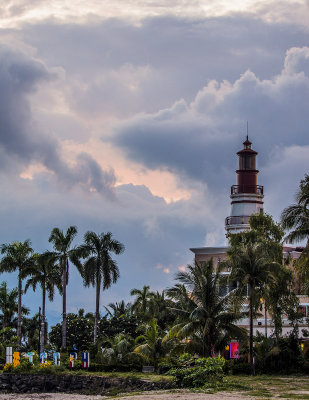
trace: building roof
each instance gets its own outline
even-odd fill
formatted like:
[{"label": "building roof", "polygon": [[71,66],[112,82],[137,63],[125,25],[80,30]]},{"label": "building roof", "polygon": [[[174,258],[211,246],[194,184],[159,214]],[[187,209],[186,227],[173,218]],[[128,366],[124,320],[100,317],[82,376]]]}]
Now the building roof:
[{"label": "building roof", "polygon": [[229,247],[225,246],[226,247],[206,247],[194,248],[190,248],[191,251],[195,254],[225,254],[227,251]]}]

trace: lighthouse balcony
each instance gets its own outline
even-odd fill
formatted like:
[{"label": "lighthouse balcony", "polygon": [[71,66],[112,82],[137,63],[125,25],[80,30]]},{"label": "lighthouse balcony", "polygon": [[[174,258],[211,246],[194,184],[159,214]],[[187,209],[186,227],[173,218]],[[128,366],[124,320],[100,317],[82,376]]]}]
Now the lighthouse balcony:
[{"label": "lighthouse balcony", "polygon": [[[238,194],[250,193],[251,194],[263,195],[263,186],[259,185],[234,185],[232,186],[231,187],[231,195]],[[234,217],[237,218],[239,217]]]},{"label": "lighthouse balcony", "polygon": [[225,219],[225,226],[228,227],[231,225],[249,225],[249,220],[250,216],[230,216]]}]

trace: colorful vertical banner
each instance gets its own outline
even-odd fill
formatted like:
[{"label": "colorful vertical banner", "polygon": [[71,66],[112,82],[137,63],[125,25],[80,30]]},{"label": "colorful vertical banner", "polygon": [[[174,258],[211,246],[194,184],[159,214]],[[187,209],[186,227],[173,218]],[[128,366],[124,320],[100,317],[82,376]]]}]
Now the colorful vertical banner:
[{"label": "colorful vertical banner", "polygon": [[18,352],[14,352],[13,355],[13,366],[16,367],[20,365],[20,353]]},{"label": "colorful vertical banner", "polygon": [[22,357],[27,358],[28,358],[29,362],[32,364],[33,364],[33,360],[34,352],[30,352],[26,353],[22,353]]},{"label": "colorful vertical banner", "polygon": [[239,357],[239,343],[237,342],[231,342],[230,345],[230,359],[236,358],[237,360]]},{"label": "colorful vertical banner", "polygon": [[70,368],[73,368],[74,366],[74,361],[75,359],[73,354],[70,354]]},{"label": "colorful vertical banner", "polygon": [[70,368],[73,368],[74,366],[74,360],[78,359],[77,358],[77,353],[75,352],[70,352]]},{"label": "colorful vertical banner", "polygon": [[12,364],[13,362],[13,352],[12,347],[6,347],[6,363],[8,364]]},{"label": "colorful vertical banner", "polygon": [[53,362],[55,366],[60,366],[60,353],[58,352],[54,352],[53,355]]},{"label": "colorful vertical banner", "polygon": [[41,354],[40,352],[40,363],[43,364],[47,361],[47,354],[46,352],[42,352]]},{"label": "colorful vertical banner", "polygon": [[89,368],[90,364],[90,356],[89,352],[82,352],[82,368]]}]

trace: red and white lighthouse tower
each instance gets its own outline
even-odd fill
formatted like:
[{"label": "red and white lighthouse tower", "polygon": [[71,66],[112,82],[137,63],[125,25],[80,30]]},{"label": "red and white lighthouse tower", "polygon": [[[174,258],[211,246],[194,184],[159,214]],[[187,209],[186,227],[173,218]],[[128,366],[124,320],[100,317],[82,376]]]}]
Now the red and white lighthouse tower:
[{"label": "red and white lighthouse tower", "polygon": [[259,172],[256,168],[256,157],[258,153],[251,148],[251,143],[248,139],[248,134],[244,143],[243,141],[244,148],[238,152],[239,162],[238,170],[236,171],[237,177],[237,185],[231,186],[231,215],[225,219],[225,228],[227,232],[227,236],[232,233],[238,233],[250,229],[249,222],[250,215],[255,214],[263,210],[263,186],[257,185],[257,177]]}]

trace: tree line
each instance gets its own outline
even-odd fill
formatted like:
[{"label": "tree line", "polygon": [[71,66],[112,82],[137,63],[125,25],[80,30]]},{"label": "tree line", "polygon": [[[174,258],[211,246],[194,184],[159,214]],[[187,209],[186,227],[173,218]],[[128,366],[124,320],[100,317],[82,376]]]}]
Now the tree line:
[{"label": "tree line", "polygon": [[[29,239],[22,242],[16,242],[1,245],[1,253],[3,257],[0,263],[0,272],[18,272],[18,286],[17,291],[8,294],[6,284],[2,287],[5,292],[12,297],[15,292],[18,298],[17,311],[17,337],[19,348],[22,344],[22,316],[23,312],[22,299],[22,294],[31,287],[35,292],[37,286],[41,286],[42,294],[42,306],[40,346],[40,351],[44,351],[45,337],[46,305],[46,294],[52,302],[56,287],[62,296],[62,348],[66,350],[66,306],[67,300],[66,292],[69,276],[69,260],[76,266],[83,279],[85,286],[92,286],[96,288],[96,306],[94,325],[94,343],[97,338],[97,326],[99,318],[100,300],[100,290],[109,288],[111,284],[116,282],[119,276],[119,271],[116,261],[111,258],[111,253],[119,254],[124,251],[124,245],[115,239],[110,232],[98,234],[88,231],[84,236],[84,244],[73,248],[72,243],[77,233],[77,227],[71,226],[64,232],[58,228],[54,228],[49,236],[49,240],[53,245],[54,250],[45,252],[41,254],[35,253]],[[27,279],[24,291],[22,282]],[[3,315],[7,312],[4,308]]]},{"label": "tree line", "polygon": [[[63,322],[51,328],[48,346],[64,349],[75,345],[80,350],[91,349],[93,356],[96,360],[119,365],[134,363],[138,359],[156,366],[163,360],[170,359],[185,352],[206,357],[224,353],[225,346],[233,339],[237,339],[248,352],[252,374],[255,374],[254,356],[267,347],[274,360],[274,348],[281,349],[286,345],[282,338],[283,315],[289,318],[291,329],[289,339],[293,346],[298,346],[299,324],[304,318],[298,311],[298,298],[295,291],[295,276],[299,276],[302,283],[302,294],[308,294],[309,258],[309,177],[307,174],[300,184],[295,203],[282,212],[280,224],[274,222],[271,216],[264,214],[250,216],[251,231],[230,235],[227,259],[215,267],[212,259],[206,262],[188,265],[186,271],[177,273],[175,285],[160,292],[152,292],[147,284],[141,289],[131,289],[132,303],[119,302],[106,305],[104,317],[100,311],[100,290],[105,290],[118,280],[119,272],[116,261],[110,256],[124,251],[124,245],[114,239],[111,233],[104,234],[86,233],[82,245],[73,248],[72,243],[77,231],[74,226],[63,232],[57,228],[52,230],[49,240],[55,249],[40,255],[34,253],[29,240],[23,243],[15,242],[9,245],[2,245],[1,272],[18,270],[18,288],[8,292],[5,282],[0,288],[0,307],[3,313],[2,327],[6,329],[16,310],[16,306],[2,307],[2,293],[11,298],[13,305],[18,295],[17,314],[17,335],[20,346],[22,335],[22,314],[28,313],[21,303],[22,281],[26,278],[25,291],[38,285],[42,287],[42,303],[41,350],[46,342],[45,327],[45,298],[47,294],[52,301],[55,288],[59,289],[63,299]],[[86,286],[94,286],[96,290],[96,300],[95,313],[85,314],[83,309],[76,314],[66,314],[66,286],[68,282],[68,261],[76,266],[82,277]],[[293,241],[306,240],[306,246],[297,262],[291,266],[291,259],[283,259],[282,246],[284,240]],[[265,319],[270,315],[275,332],[268,338],[266,323],[264,337],[253,337],[253,322],[260,314],[262,307],[265,311]],[[239,326],[243,318],[249,318],[249,341],[247,331]],[[254,342],[260,341],[263,345],[254,348]],[[284,229],[290,229],[289,234],[284,238]],[[306,328],[303,333],[309,335]]]}]

